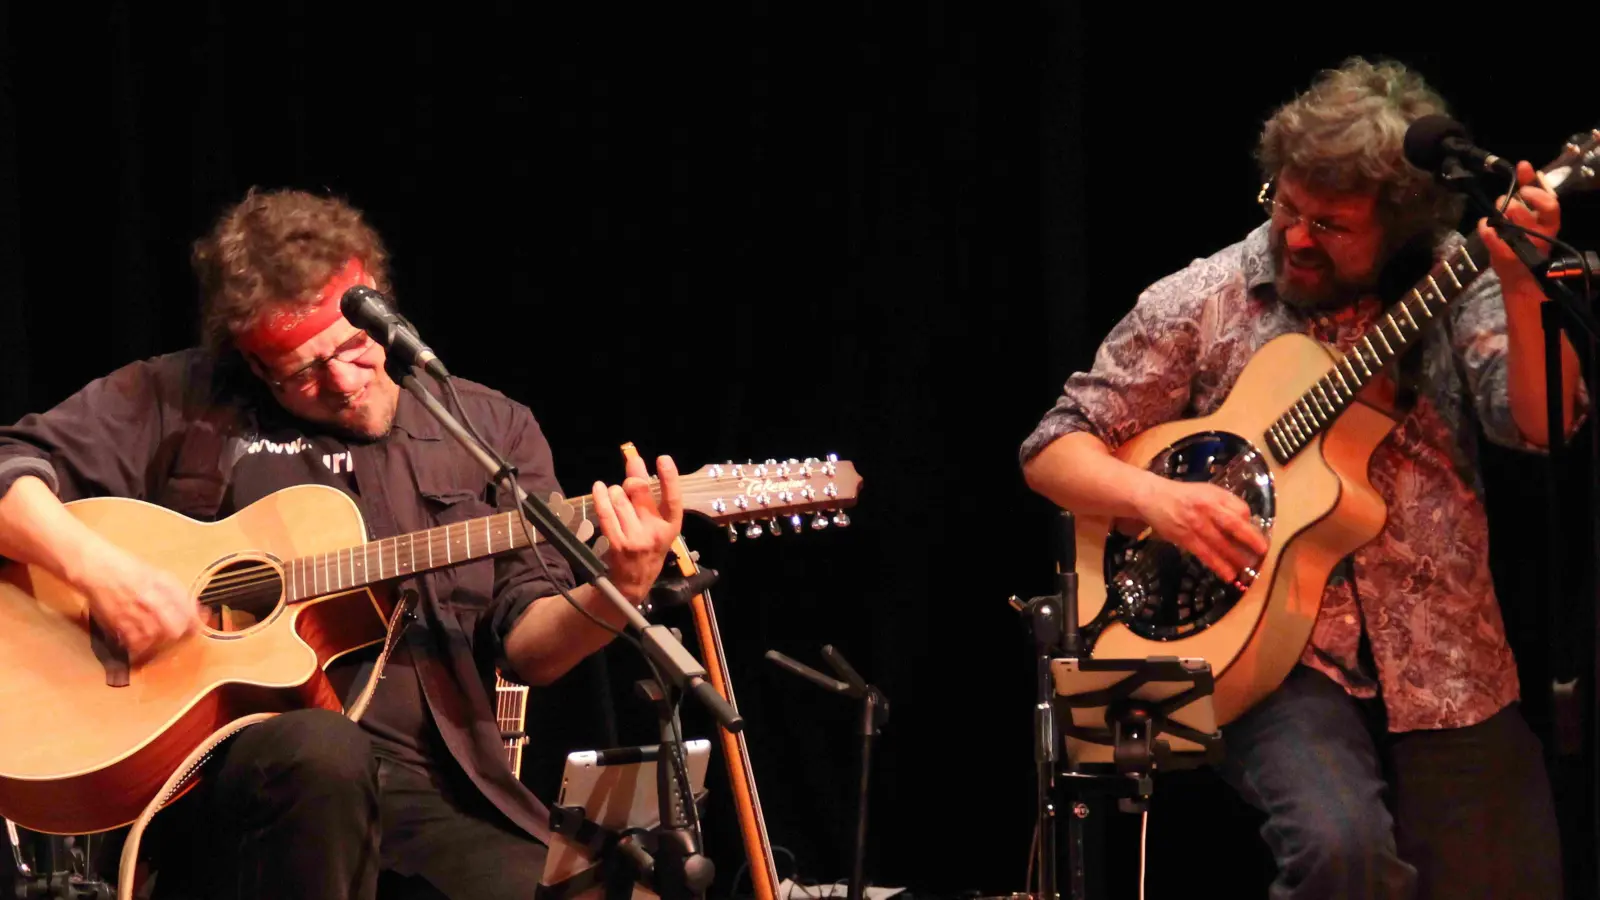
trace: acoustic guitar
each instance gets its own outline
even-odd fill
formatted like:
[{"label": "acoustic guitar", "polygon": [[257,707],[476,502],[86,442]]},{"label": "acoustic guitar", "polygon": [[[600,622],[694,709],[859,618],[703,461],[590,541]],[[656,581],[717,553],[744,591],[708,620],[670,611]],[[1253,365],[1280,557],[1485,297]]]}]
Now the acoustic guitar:
[{"label": "acoustic guitar", "polygon": [[[1076,537],[1080,583],[1080,625],[1097,658],[1195,657],[1207,659],[1216,675],[1214,702],[1218,725],[1232,721],[1277,687],[1301,657],[1317,618],[1324,589],[1334,565],[1382,532],[1388,509],[1367,478],[1370,456],[1397,423],[1362,391],[1382,370],[1414,344],[1434,320],[1447,314],[1447,305],[1489,267],[1487,253],[1475,234],[1459,249],[1436,261],[1429,272],[1342,356],[1304,334],[1283,335],[1265,344],[1247,364],[1223,404],[1212,415],[1163,424],[1140,433],[1117,449],[1116,458],[1171,479],[1212,482],[1244,499],[1270,544],[1260,564],[1226,583],[1192,556],[1148,533],[1128,536],[1107,517],[1077,516]],[[1546,184],[1562,195],[1594,187],[1600,132],[1574,138],[1556,161],[1541,171]]]},{"label": "acoustic guitar", "polygon": [[[222,521],[205,524],[146,502],[100,497],[66,504],[70,513],[108,539],[187,583],[205,613],[203,625],[149,661],[133,662],[92,622],[85,597],[41,568],[11,563],[0,568],[0,815],[34,831],[83,835],[125,825],[137,817],[179,763],[220,726],[247,714],[311,707],[341,710],[340,700],[323,673],[326,665],[343,654],[384,641],[390,607],[385,582],[529,546],[519,513],[504,513],[369,542],[359,509],[347,495],[330,487],[307,485],[277,491]],[[861,481],[850,462],[706,467],[681,477],[685,509],[730,527],[819,511],[824,514],[853,505]],[[573,515],[588,519],[590,498],[569,501]]]}]

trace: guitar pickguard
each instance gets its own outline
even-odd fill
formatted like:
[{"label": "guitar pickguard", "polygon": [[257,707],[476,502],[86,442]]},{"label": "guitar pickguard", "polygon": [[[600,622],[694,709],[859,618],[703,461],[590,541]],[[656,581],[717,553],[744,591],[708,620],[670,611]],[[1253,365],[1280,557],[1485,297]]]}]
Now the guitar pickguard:
[{"label": "guitar pickguard", "polygon": [[[1120,621],[1132,632],[1148,640],[1166,641],[1193,635],[1208,628],[1229,612],[1258,575],[1248,567],[1231,582],[1223,580],[1193,556],[1147,531],[1135,537],[1114,530],[1107,538],[1103,562],[1108,598],[1097,620],[1087,630],[1091,639],[1110,621]],[[1208,431],[1191,435],[1157,453],[1147,468],[1165,478],[1189,482],[1211,482],[1246,501],[1257,526],[1270,537],[1276,510],[1273,476],[1263,455],[1245,439],[1226,432]]]}]

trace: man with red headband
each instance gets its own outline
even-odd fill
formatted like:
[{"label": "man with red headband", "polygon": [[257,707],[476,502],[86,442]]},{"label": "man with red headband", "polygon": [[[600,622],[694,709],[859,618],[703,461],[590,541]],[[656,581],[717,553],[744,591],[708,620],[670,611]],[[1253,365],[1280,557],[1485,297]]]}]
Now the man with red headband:
[{"label": "man with red headband", "polygon": [[[388,293],[387,253],[361,215],[342,202],[293,191],[251,192],[195,245],[194,265],[202,287],[204,347],[126,365],[51,409],[0,430],[0,555],[44,568],[85,594],[97,621],[137,658],[151,657],[195,627],[198,609],[186,585],[93,532],[65,510],[62,501],[101,495],[142,499],[205,521],[223,518],[286,486],[320,483],[343,491],[359,506],[372,540],[512,509],[512,499],[487,486],[483,472],[385,372],[385,350],[342,316],[338,301],[357,283]],[[164,895],[242,898],[366,898],[385,897],[530,897],[543,865],[549,813],[510,773],[490,696],[497,665],[536,685],[550,683],[611,638],[557,594],[573,582],[565,561],[544,543],[538,552],[508,553],[397,582],[398,591],[415,599],[416,619],[402,632],[360,724],[323,709],[287,713],[247,729],[218,751],[201,786],[158,818],[157,889]],[[631,454],[622,486],[593,485],[594,505],[610,549],[611,578],[624,595],[641,602],[659,573],[682,519],[676,469],[667,456],[657,460],[662,500],[652,499],[645,462]],[[528,409],[491,389],[455,379],[466,414],[517,469],[524,489],[543,496],[559,489],[548,444]],[[355,654],[328,672],[348,703],[369,680],[375,653]],[[587,584],[569,591],[579,606],[618,627],[621,618]]]}]

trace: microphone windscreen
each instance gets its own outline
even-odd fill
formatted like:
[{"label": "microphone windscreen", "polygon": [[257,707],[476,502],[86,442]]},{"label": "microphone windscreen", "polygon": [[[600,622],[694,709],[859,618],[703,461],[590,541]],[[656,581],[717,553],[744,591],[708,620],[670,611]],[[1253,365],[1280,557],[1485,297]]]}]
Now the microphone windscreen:
[{"label": "microphone windscreen", "polygon": [[1470,138],[1464,126],[1449,117],[1441,115],[1429,115],[1415,120],[1408,128],[1404,138],[1403,153],[1408,162],[1420,169],[1431,172],[1439,171],[1449,153],[1445,143],[1452,137],[1470,143]]}]

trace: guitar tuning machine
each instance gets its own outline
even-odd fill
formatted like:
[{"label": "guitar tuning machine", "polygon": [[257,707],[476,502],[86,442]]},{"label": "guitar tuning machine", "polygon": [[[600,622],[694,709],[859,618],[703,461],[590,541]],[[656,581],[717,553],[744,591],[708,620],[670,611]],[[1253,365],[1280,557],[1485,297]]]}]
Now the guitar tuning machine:
[{"label": "guitar tuning machine", "polygon": [[801,531],[803,523],[801,515],[797,513],[789,515],[789,522],[791,530],[797,533]]},{"label": "guitar tuning machine", "polygon": [[730,524],[727,526],[728,538],[730,543],[736,543],[738,539],[738,533],[735,525]]},{"label": "guitar tuning machine", "polygon": [[848,527],[852,522],[851,518],[842,510],[836,512],[832,520],[834,525],[841,528]]},{"label": "guitar tuning machine", "polygon": [[745,537],[749,539],[755,539],[760,537],[764,534],[764,529],[760,523],[752,520],[745,529]]},{"label": "guitar tuning machine", "polygon": [[778,518],[772,518],[768,520],[768,532],[774,536],[780,536],[782,533]]},{"label": "guitar tuning machine", "polygon": [[825,512],[820,512],[816,514],[811,523],[810,528],[815,531],[819,531],[827,528],[830,524]]}]

